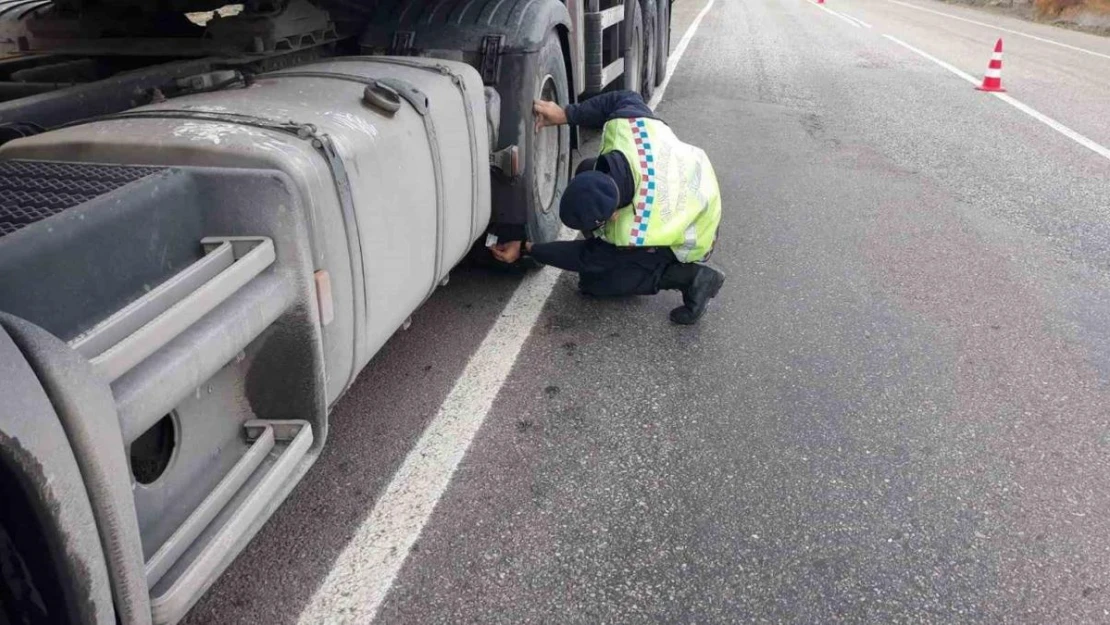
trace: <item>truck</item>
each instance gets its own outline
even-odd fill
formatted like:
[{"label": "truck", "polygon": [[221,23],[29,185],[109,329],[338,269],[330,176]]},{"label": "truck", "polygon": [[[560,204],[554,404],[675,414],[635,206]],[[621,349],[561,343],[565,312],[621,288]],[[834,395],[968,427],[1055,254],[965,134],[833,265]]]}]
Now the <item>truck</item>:
[{"label": "truck", "polygon": [[0,623],[168,624],[179,621],[258,532],[318,457],[327,437],[329,412],[365,365],[466,256],[480,252],[487,238],[552,241],[559,233],[558,208],[579,136],[566,127],[533,130],[531,108],[537,98],[566,104],[608,89],[633,89],[648,98],[664,76],[670,44],[670,0],[254,0],[229,6],[218,0],[1,0],[0,10],[0,487]]}]

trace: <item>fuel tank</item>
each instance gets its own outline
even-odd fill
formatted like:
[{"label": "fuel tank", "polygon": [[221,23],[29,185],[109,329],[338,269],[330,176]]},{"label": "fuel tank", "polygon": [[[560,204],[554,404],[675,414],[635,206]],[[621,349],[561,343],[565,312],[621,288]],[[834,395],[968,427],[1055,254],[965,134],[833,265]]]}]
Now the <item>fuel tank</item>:
[{"label": "fuel tank", "polygon": [[[335,318],[322,328],[329,402],[334,402],[370,358],[456,264],[485,229],[490,217],[489,145],[483,88],[479,74],[465,63],[408,57],[342,57],[256,76],[249,86],[187,96],[8,143],[0,151],[0,159],[112,164],[277,170],[288,176],[295,185],[309,231],[313,270],[327,272]],[[256,205],[260,217],[275,207]]]},{"label": "fuel tank", "polygon": [[[475,69],[448,61],[370,57],[335,59],[256,76],[247,85],[188,96],[12,141],[0,148],[0,341],[13,336],[1,367],[27,361],[53,402],[37,408],[36,422],[56,419],[82,475],[106,555],[99,568],[108,573],[121,623],[175,624],[246,545],[316,458],[326,437],[328,410],[381,345],[424,300],[484,230],[490,217],[489,156],[483,87]],[[0,396],[25,397],[17,378],[0,379]],[[0,412],[0,434],[15,432],[15,417]],[[88,532],[66,516],[64,534]]]}]

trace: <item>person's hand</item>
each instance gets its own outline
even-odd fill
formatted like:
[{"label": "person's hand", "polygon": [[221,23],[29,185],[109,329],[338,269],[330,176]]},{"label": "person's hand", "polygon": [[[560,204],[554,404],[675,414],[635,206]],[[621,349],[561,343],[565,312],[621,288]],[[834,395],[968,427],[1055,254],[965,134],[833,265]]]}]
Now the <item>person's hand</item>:
[{"label": "person's hand", "polygon": [[535,131],[537,132],[545,126],[556,126],[568,123],[565,110],[555,102],[535,100],[533,110],[535,117]]},{"label": "person's hand", "polygon": [[521,257],[522,241],[510,241],[503,243],[498,243],[489,248],[493,256],[499,261],[508,264],[514,263]]}]

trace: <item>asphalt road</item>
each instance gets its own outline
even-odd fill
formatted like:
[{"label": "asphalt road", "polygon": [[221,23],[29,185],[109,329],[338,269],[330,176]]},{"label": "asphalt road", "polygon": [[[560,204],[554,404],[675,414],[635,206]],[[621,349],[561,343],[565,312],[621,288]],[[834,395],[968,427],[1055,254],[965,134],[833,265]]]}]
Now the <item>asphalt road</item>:
[{"label": "asphalt road", "polygon": [[[356,602],[328,615],[312,607],[322,593],[341,606],[353,586],[379,582],[355,576],[338,585],[329,572],[357,546],[362,526],[522,280],[463,267],[384,349],[335,411],[329,445],[315,468],[188,619],[192,624],[325,622],[436,623],[853,622],[1102,623],[1110,616],[1110,159],[883,35],[887,35],[979,78],[998,35],[1005,37],[1004,83],[1012,97],[1099,146],[1110,145],[1110,41],[939,3],[829,0],[830,13],[805,0],[715,0],[675,72],[658,112],[682,138],[705,148],[714,161],[727,207],[715,263],[728,273],[728,283],[699,326],[679,329],[666,320],[678,294],[600,302],[577,296],[574,276],[561,275],[471,444],[379,607]],[[675,42],[705,2],[682,0],[676,6]]]}]

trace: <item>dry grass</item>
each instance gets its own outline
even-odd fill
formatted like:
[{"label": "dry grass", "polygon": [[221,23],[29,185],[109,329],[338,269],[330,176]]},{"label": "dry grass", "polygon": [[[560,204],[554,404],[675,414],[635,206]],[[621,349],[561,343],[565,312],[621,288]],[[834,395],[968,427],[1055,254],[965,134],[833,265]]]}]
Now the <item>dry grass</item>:
[{"label": "dry grass", "polygon": [[1033,0],[1035,18],[1052,21],[1065,26],[1074,27],[1105,35],[1110,33],[1110,0]]},{"label": "dry grass", "polygon": [[1110,17],[1110,0],[1034,0],[1034,5],[1037,15],[1044,18],[1064,18],[1073,17],[1083,14],[1095,16],[1105,16]]},{"label": "dry grass", "polygon": [[1054,17],[1059,15],[1066,10],[1072,9],[1083,6],[1087,0],[1035,0],[1034,5],[1039,15],[1046,17]]},{"label": "dry grass", "polygon": [[1101,35],[1110,36],[1110,0],[943,0],[952,3],[973,5],[1031,20],[1044,22],[1067,28],[1079,30]]}]

